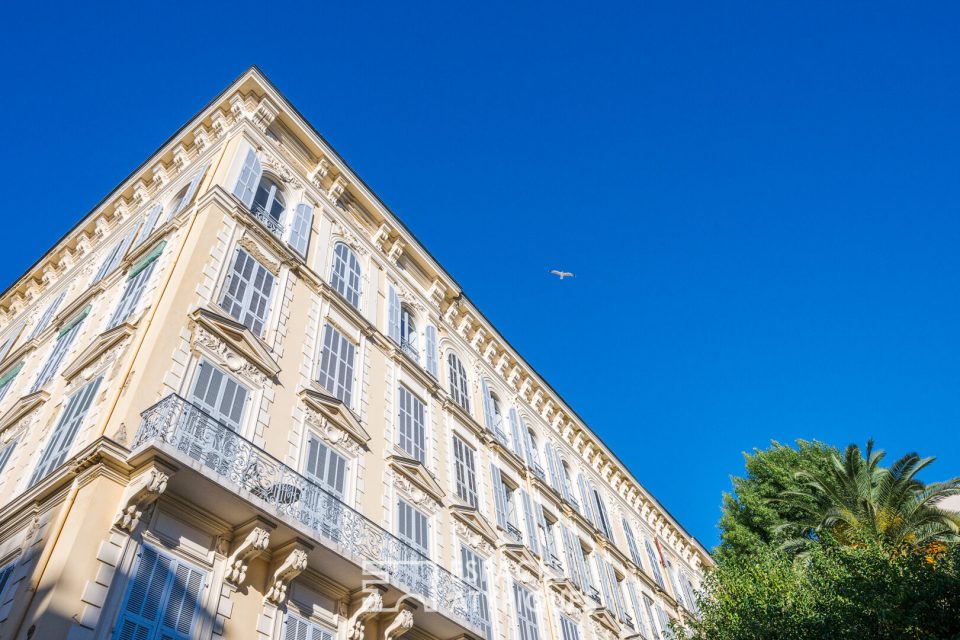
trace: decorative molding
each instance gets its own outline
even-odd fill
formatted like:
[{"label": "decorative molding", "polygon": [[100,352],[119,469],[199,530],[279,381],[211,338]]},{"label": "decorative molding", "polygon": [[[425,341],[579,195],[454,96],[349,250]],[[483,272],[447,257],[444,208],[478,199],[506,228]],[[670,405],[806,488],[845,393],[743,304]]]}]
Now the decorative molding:
[{"label": "decorative molding", "polygon": [[265,596],[265,601],[270,604],[279,605],[286,601],[289,582],[306,569],[308,562],[308,552],[313,547],[298,539],[290,543],[273,555],[278,558],[270,580],[269,587]]},{"label": "decorative molding", "polygon": [[245,250],[275,276],[279,276],[281,263],[279,259],[268,253],[262,248],[260,244],[246,233],[237,240],[237,244]]},{"label": "decorative molding", "polygon": [[238,537],[243,535],[245,529],[246,534],[233,551],[227,560],[225,580],[239,587],[243,585],[246,579],[249,562],[267,549],[273,527],[265,521],[258,519],[240,531]]},{"label": "decorative molding", "polygon": [[396,473],[396,487],[403,489],[416,504],[427,507],[429,502],[435,502],[437,506],[442,505],[442,501],[446,494],[433,475],[424,465],[417,460],[402,455],[394,454],[387,457],[387,463]]},{"label": "decorative molding", "polygon": [[360,454],[366,449],[371,437],[350,409],[339,400],[316,387],[312,386],[301,390],[300,396],[305,406],[305,421],[317,430],[320,436],[330,443],[343,448],[355,456]]},{"label": "decorative molding", "polygon": [[414,621],[413,611],[405,608],[397,613],[386,627],[384,631],[384,640],[394,640],[408,631],[413,627]]},{"label": "decorative molding", "polygon": [[523,584],[529,587],[536,588],[539,582],[539,577],[529,566],[517,561],[514,557],[507,556],[506,563],[508,570],[513,577]]},{"label": "decorative molding", "polygon": [[247,327],[227,317],[205,308],[197,308],[190,315],[194,325],[191,343],[196,347],[203,347],[231,371],[246,377],[259,386],[267,386],[280,373],[280,367],[260,339],[255,336]]},{"label": "decorative molding", "polygon": [[48,392],[41,390],[20,398],[0,417],[0,431],[3,435],[5,443],[30,426],[36,416],[38,410],[50,397]]},{"label": "decorative molding", "polygon": [[263,167],[270,171],[286,184],[296,190],[300,190],[304,189],[304,184],[298,179],[297,175],[286,166],[280,159],[268,152],[264,151],[261,154]]},{"label": "decorative molding", "polygon": [[491,524],[482,516],[476,508],[464,505],[455,504],[450,506],[450,512],[454,519],[457,534],[476,549],[482,551],[484,555],[490,555],[498,540],[498,534]]},{"label": "decorative molding", "polygon": [[109,369],[116,363],[127,344],[128,339],[133,335],[135,328],[133,324],[125,322],[104,332],[97,336],[88,347],[83,350],[63,371],[62,376],[69,382],[76,380],[78,384],[82,384],[89,380],[98,372]]},{"label": "decorative molding", "polygon": [[364,640],[364,635],[366,622],[383,610],[383,600],[381,591],[377,588],[373,588],[363,599],[357,609],[348,620],[346,626],[346,640]]},{"label": "decorative molding", "polygon": [[138,526],[145,511],[158,500],[160,496],[166,490],[168,482],[175,470],[161,463],[154,461],[147,470],[142,473],[128,485],[124,499],[120,502],[124,505],[115,520],[114,525],[118,528],[132,533]]}]

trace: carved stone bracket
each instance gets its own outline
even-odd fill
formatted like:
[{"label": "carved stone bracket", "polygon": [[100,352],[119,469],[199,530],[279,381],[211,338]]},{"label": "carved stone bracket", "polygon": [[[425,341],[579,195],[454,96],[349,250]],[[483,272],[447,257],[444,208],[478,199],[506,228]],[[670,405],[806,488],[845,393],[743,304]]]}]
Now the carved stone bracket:
[{"label": "carved stone bracket", "polygon": [[139,524],[144,513],[161,495],[165,491],[169,480],[173,473],[173,469],[155,462],[152,466],[133,480],[128,487],[121,504],[123,505],[114,522],[115,526],[122,530],[133,532]]},{"label": "carved stone bracket", "polygon": [[363,599],[357,609],[349,619],[347,623],[346,634],[347,640],[362,640],[364,637],[365,623],[383,609],[383,599],[381,590],[378,588],[373,588]]},{"label": "carved stone bracket", "polygon": [[414,618],[412,610],[405,608],[397,613],[386,627],[384,631],[384,640],[393,640],[401,636],[412,628],[414,623]]},{"label": "carved stone bracket", "polygon": [[249,563],[254,558],[266,550],[269,544],[270,534],[273,528],[270,524],[258,519],[238,531],[238,538],[243,536],[227,560],[227,570],[225,580],[237,586],[242,586],[245,581]]},{"label": "carved stone bracket", "polygon": [[275,556],[279,558],[270,580],[270,586],[265,596],[267,602],[275,605],[279,605],[286,601],[288,584],[298,575],[306,569],[308,561],[308,551],[313,548],[304,542],[298,540],[292,542],[278,551]]}]

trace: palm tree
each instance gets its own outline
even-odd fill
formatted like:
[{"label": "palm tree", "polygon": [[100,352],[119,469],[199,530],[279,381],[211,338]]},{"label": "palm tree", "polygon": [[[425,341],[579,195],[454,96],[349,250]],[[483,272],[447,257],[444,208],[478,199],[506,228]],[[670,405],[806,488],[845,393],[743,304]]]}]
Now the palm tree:
[{"label": "palm tree", "polygon": [[867,444],[865,458],[856,444],[849,445],[841,458],[831,455],[832,467],[819,476],[803,471],[795,476],[804,488],[786,494],[777,500],[793,505],[807,516],[800,521],[788,524],[794,535],[784,547],[797,554],[805,551],[811,541],[821,539],[826,533],[840,544],[855,545],[866,540],[875,540],[891,551],[925,547],[934,542],[960,541],[960,514],[940,508],[941,500],[960,493],[960,477],[926,485],[915,476],[933,462],[935,458],[921,458],[916,452],[905,455],[888,468],[880,465],[885,455],[884,451],[875,449],[872,439]]}]

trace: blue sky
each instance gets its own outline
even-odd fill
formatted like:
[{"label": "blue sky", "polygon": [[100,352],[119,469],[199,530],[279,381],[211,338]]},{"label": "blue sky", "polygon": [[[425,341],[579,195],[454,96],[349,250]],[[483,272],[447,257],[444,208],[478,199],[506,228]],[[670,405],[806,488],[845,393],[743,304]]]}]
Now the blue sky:
[{"label": "blue sky", "polygon": [[[712,547],[722,493],[742,467],[742,451],[780,441],[815,437],[839,446],[873,437],[894,456],[913,450],[939,457],[927,480],[960,474],[960,345],[958,182],[960,170],[959,8],[949,3],[766,3],[350,3],[172,5],[30,8],[19,2],[8,10],[1,47],[8,89],[0,106],[7,229],[0,280],[8,284],[174,131],[250,64],[258,64],[420,238],[503,333],[575,408],[690,531]],[[552,267],[574,271],[577,279],[559,282],[546,275]]]}]

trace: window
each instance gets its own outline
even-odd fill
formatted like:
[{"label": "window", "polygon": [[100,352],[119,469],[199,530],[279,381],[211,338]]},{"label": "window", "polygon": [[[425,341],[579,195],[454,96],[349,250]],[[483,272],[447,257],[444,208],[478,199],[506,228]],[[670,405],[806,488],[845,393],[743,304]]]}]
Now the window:
[{"label": "window", "polygon": [[645,610],[646,610],[647,619],[649,623],[651,633],[653,640],[659,640],[660,637],[657,630],[657,625],[653,609],[654,605],[653,601],[645,594],[643,596]]},{"label": "window", "polygon": [[253,212],[267,217],[279,227],[286,206],[283,192],[274,181],[269,178],[264,176],[260,180],[256,190],[251,208]]},{"label": "window", "polygon": [[586,591],[583,573],[581,569],[582,557],[580,550],[581,546],[575,535],[568,530],[565,526],[560,525],[560,532],[566,560],[567,575],[576,587],[583,591]]},{"label": "window", "polygon": [[361,272],[359,261],[353,251],[344,242],[338,242],[334,248],[334,257],[330,283],[332,288],[347,300],[353,306],[359,309]]},{"label": "window", "polygon": [[569,465],[566,461],[561,460],[560,463],[562,474],[563,491],[565,499],[569,502],[579,511],[579,505],[574,497],[572,486],[572,476]]},{"label": "window", "polygon": [[399,446],[413,458],[424,464],[426,459],[425,446],[425,407],[422,401],[401,385],[399,391]]},{"label": "window", "polygon": [[308,250],[312,226],[313,214],[313,207],[306,203],[300,203],[295,207],[288,243],[300,256],[306,258]]},{"label": "window", "polygon": [[331,325],[327,323],[324,328],[323,343],[317,380],[323,387],[349,407],[352,403],[352,392],[354,380],[354,366],[356,350],[356,346]]},{"label": "window", "polygon": [[638,567],[642,567],[641,555],[638,547],[631,527],[626,517],[622,516],[622,523],[628,545],[629,552],[632,560]]},{"label": "window", "polygon": [[118,305],[108,325],[111,328],[115,327],[132,315],[140,301],[156,265],[156,261],[164,249],[166,242],[162,241],[145,258],[132,267],[128,275],[127,283]]},{"label": "window", "polygon": [[513,587],[518,629],[518,640],[538,640],[538,625],[536,611],[536,605],[533,593],[515,581]]},{"label": "window", "polygon": [[655,609],[660,626],[661,632],[664,638],[671,640],[676,636],[670,626],[670,617],[659,604],[655,604]]},{"label": "window", "polygon": [[312,433],[308,436],[306,460],[306,469],[307,475],[316,480],[326,489],[335,494],[340,498],[344,497],[346,481],[347,462],[345,458],[320,441],[318,437]]},{"label": "window", "polygon": [[429,556],[428,541],[428,520],[427,516],[403,500],[398,500],[398,535],[418,551]]},{"label": "window", "polygon": [[191,185],[188,184],[182,187],[171,200],[168,208],[172,212],[177,212],[181,210],[187,197],[187,195]]},{"label": "window", "polygon": [[491,464],[492,485],[494,489],[497,524],[512,538],[517,542],[521,542],[522,536],[518,526],[516,488],[506,481],[502,473],[495,465]]},{"label": "window", "polygon": [[50,303],[44,311],[28,337],[28,340],[31,340],[45,330],[49,325],[66,294],[66,290],[59,293]]},{"label": "window", "polygon": [[64,462],[88,410],[92,404],[102,380],[102,375],[88,383],[77,391],[68,399],[66,407],[60,417],[49,440],[42,451],[39,461],[30,479],[30,485],[33,485],[57,468]]},{"label": "window", "polygon": [[538,523],[544,550],[544,557],[548,565],[558,569],[562,569],[555,541],[555,531],[557,527],[556,520],[547,518],[547,513],[541,505],[536,508]]},{"label": "window", "polygon": [[437,329],[432,325],[427,325],[425,329],[425,338],[426,368],[429,374],[436,379],[439,377],[439,368],[437,348]]},{"label": "window", "polygon": [[580,640],[579,630],[576,624],[571,620],[565,616],[561,615],[560,617],[562,636],[562,640]]},{"label": "window", "polygon": [[684,595],[680,587],[672,560],[668,559],[666,562],[667,575],[668,573],[675,597],[678,603],[685,608],[688,608],[684,598]]},{"label": "window", "polygon": [[24,320],[15,325],[8,331],[0,345],[0,360],[3,360],[9,353],[24,327]]},{"label": "window", "polygon": [[269,309],[269,304],[274,283],[274,276],[243,249],[238,246],[231,270],[224,284],[220,305],[229,315],[247,327],[258,337],[262,336]]},{"label": "window", "polygon": [[142,243],[149,237],[156,226],[161,214],[163,211],[163,206],[160,204],[156,204],[148,212],[144,223],[136,237],[134,244],[135,247],[140,245]]},{"label": "window", "polygon": [[135,235],[135,229],[131,229],[125,237],[116,243],[110,251],[105,257],[91,282],[91,286],[97,283],[116,268],[123,258]]},{"label": "window", "polygon": [[[17,443],[17,440],[13,440],[0,450],[0,475],[3,472],[12,455]],[[2,591],[1,587],[0,591]]]},{"label": "window", "polygon": [[634,582],[632,581],[627,583],[628,592],[634,616],[634,628],[639,634],[641,638],[648,638],[646,626],[644,622],[644,614],[641,608],[640,603]]},{"label": "window", "polygon": [[523,505],[525,526],[527,537],[526,539],[528,548],[536,555],[540,556],[540,550],[539,539],[536,522],[536,516],[534,510],[534,504],[526,490],[520,488],[520,495]]},{"label": "window", "polygon": [[512,450],[520,457],[523,458],[527,455],[525,454],[526,446],[526,428],[520,416],[515,407],[511,407],[509,413],[509,419],[513,444]]},{"label": "window", "polygon": [[502,427],[502,411],[500,402],[498,397],[490,388],[485,378],[481,380],[484,408],[484,413],[485,425],[504,446],[508,446],[507,439]]},{"label": "window", "polygon": [[283,640],[333,640],[334,634],[333,632],[307,619],[292,613],[288,612],[285,615],[283,636]]},{"label": "window", "polygon": [[400,344],[401,348],[415,360],[419,362],[419,355],[417,330],[413,315],[410,310],[406,305],[401,305],[400,322],[400,335],[401,339]]},{"label": "window", "polygon": [[666,588],[662,574],[660,570],[660,564],[657,558],[657,554],[654,550],[653,546],[647,538],[645,541],[645,546],[648,556],[650,566],[653,576],[657,583],[662,589],[666,590]]},{"label": "window", "polygon": [[192,401],[211,416],[235,431],[239,431],[241,426],[249,391],[236,379],[204,359],[199,365],[191,396]]},{"label": "window", "polygon": [[21,361],[12,367],[1,376],[0,377],[0,402],[5,397],[14,384],[15,379],[24,366],[24,362]]},{"label": "window", "polygon": [[454,434],[453,441],[455,484],[455,494],[469,505],[477,508],[478,502],[475,462],[475,451],[459,437]]},{"label": "window", "polygon": [[595,517],[596,523],[598,527],[608,539],[613,540],[612,528],[610,522],[606,509],[605,504],[598,490],[594,486],[591,490],[594,499]]},{"label": "window", "polygon": [[484,560],[476,553],[465,545],[461,545],[461,569],[464,582],[476,588],[478,592],[478,612],[483,621],[484,637],[488,640],[493,640],[492,628],[490,617],[487,590],[487,581]]},{"label": "window", "polygon": [[[597,588],[591,568],[590,555],[591,557],[591,551],[582,545],[577,538],[577,543],[579,547],[580,562],[580,566],[583,573],[584,585],[584,590],[597,604],[601,604],[600,594]],[[602,574],[598,576],[603,581]]]},{"label": "window", "polygon": [[38,390],[54,377],[76,336],[79,332],[82,322],[89,313],[91,307],[88,306],[72,320],[64,325],[59,332],[57,340],[50,355],[35,380],[30,392],[32,393]]},{"label": "window", "polygon": [[[684,571],[680,571],[680,578],[681,586],[684,591],[687,609],[696,615],[700,614],[696,598],[696,591],[692,582],[689,577]],[[2,470],[2,466],[0,466],[0,470]]]},{"label": "window", "polygon": [[115,628],[114,640],[188,640],[194,636],[194,628],[199,617],[202,596],[205,586],[206,574],[198,568],[160,552],[152,547],[144,546],[141,550],[127,590]]},{"label": "window", "polygon": [[452,352],[448,354],[449,393],[454,401],[465,410],[469,412],[469,404],[468,387],[466,370],[457,355]]}]

